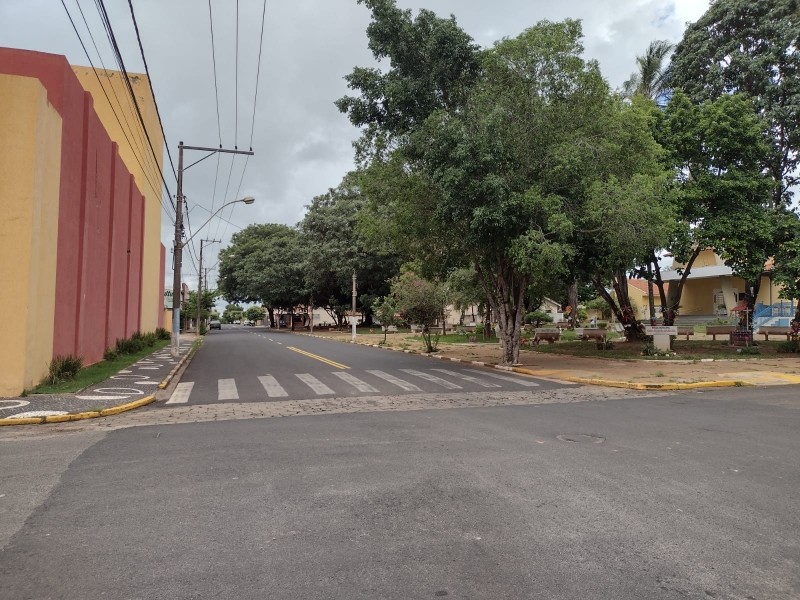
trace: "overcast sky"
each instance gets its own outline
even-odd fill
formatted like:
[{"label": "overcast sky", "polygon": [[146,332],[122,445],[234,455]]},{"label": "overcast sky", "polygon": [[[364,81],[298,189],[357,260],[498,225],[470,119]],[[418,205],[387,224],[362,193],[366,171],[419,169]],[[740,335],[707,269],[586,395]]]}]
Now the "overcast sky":
[{"label": "overcast sky", "polygon": [[[188,198],[191,225],[197,227],[225,201],[252,194],[258,201],[253,205],[236,204],[221,213],[232,225],[215,218],[195,239],[195,255],[199,238],[222,239],[223,243],[206,248],[206,266],[216,263],[216,254],[239,228],[258,222],[298,223],[311,199],[337,185],[353,164],[352,142],[359,134],[332,103],[348,92],[343,78],[355,66],[373,65],[365,34],[370,12],[354,0],[267,0],[260,78],[252,143],[254,153],[242,177],[245,158],[220,157],[219,166],[213,157],[186,171],[184,191]],[[687,22],[696,21],[709,5],[705,0],[409,0],[397,0],[401,8],[428,8],[443,17],[453,13],[461,26],[483,47],[503,37],[512,37],[541,20],[582,19],[586,57],[599,60],[603,74],[613,87],[619,87],[635,68],[635,58],[655,38],[678,42]],[[219,143],[208,0],[133,0],[145,52],[170,151],[177,163],[177,144],[215,146]],[[236,0],[211,0],[215,44],[222,145],[247,149],[250,143],[263,0],[239,0],[238,125],[236,129]],[[73,64],[89,64],[61,3],[54,0],[0,0],[0,45],[63,54]],[[128,71],[144,72],[126,0],[106,0],[107,10]],[[94,3],[89,0],[65,0],[97,67],[99,62],[77,8],[80,4],[107,68],[117,68]],[[170,253],[172,235],[169,216],[163,214],[162,241]],[[184,281],[196,286],[195,265],[184,257]],[[166,179],[174,194],[176,181],[168,169]],[[187,163],[203,156],[187,152]]]}]

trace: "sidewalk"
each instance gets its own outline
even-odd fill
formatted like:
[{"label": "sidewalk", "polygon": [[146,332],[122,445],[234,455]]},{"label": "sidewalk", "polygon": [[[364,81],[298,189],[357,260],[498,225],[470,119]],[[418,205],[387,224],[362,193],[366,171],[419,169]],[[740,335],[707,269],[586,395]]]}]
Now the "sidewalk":
[{"label": "sidewalk", "polygon": [[73,394],[43,395],[34,394],[16,398],[0,398],[0,426],[5,425],[51,423],[114,415],[154,402],[156,392],[166,386],[188,356],[195,339],[193,334],[182,334],[179,359],[173,358],[169,346],[150,354],[104,381]]}]

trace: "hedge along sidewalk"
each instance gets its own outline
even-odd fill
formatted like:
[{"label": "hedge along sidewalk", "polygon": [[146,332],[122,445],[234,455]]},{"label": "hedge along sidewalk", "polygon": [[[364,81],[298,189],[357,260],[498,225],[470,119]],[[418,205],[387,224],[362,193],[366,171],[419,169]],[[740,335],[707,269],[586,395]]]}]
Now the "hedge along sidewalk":
[{"label": "hedge along sidewalk", "polygon": [[62,422],[110,415],[138,408],[154,401],[156,392],[173,376],[180,364],[187,360],[194,345],[195,335],[181,335],[180,355],[177,360],[172,357],[168,346],[156,349],[150,348],[132,364],[128,364],[103,381],[90,386],[76,393],[63,393],[44,395],[37,394],[16,398],[0,398],[0,426]]}]

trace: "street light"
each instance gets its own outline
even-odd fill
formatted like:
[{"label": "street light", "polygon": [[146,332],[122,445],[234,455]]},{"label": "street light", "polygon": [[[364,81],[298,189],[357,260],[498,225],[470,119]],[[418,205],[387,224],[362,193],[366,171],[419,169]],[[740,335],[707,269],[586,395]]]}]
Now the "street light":
[{"label": "street light", "polygon": [[[251,195],[241,199],[231,201],[222,205],[185,241],[181,240],[182,221],[180,209],[176,210],[176,236],[174,254],[173,307],[173,315],[171,349],[172,356],[177,358],[179,354],[181,295],[181,283],[182,250],[214,217],[226,207],[236,203],[243,203],[251,206],[256,200]],[[178,201],[178,207],[182,207],[183,198],[179,194]],[[198,294],[197,302],[200,303],[200,295]]]}]

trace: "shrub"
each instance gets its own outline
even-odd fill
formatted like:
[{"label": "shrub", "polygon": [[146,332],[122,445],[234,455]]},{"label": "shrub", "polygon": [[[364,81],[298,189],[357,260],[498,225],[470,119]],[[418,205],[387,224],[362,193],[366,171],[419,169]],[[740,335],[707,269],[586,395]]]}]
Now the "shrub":
[{"label": "shrub", "polygon": [[49,372],[43,383],[54,385],[62,381],[73,379],[78,373],[83,365],[83,357],[70,354],[68,355],[57,355],[51,361],[49,368]]},{"label": "shrub", "polygon": [[143,337],[144,344],[148,347],[153,347],[159,339],[155,332],[147,332]]},{"label": "shrub", "polygon": [[761,353],[760,349],[754,346],[748,346],[737,349],[737,353],[743,355],[760,355]]},{"label": "shrub", "polygon": [[159,340],[170,340],[171,338],[171,332],[164,328],[160,327],[156,329],[155,333],[157,336]]},{"label": "shrub", "polygon": [[542,323],[552,323],[554,318],[550,314],[540,310],[536,310],[526,314],[524,318],[525,324],[531,324],[536,327],[540,327]]},{"label": "shrub", "polygon": [[111,348],[106,349],[104,353],[104,360],[108,361],[112,361],[119,357],[119,353],[116,348]]},{"label": "shrub", "polygon": [[777,352],[782,353],[800,353],[800,340],[795,339],[789,341],[783,342],[777,347]]},{"label": "shrub", "polygon": [[116,351],[120,354],[133,354],[138,352],[145,348],[144,341],[139,337],[135,337],[136,333],[128,339],[116,339]]}]

